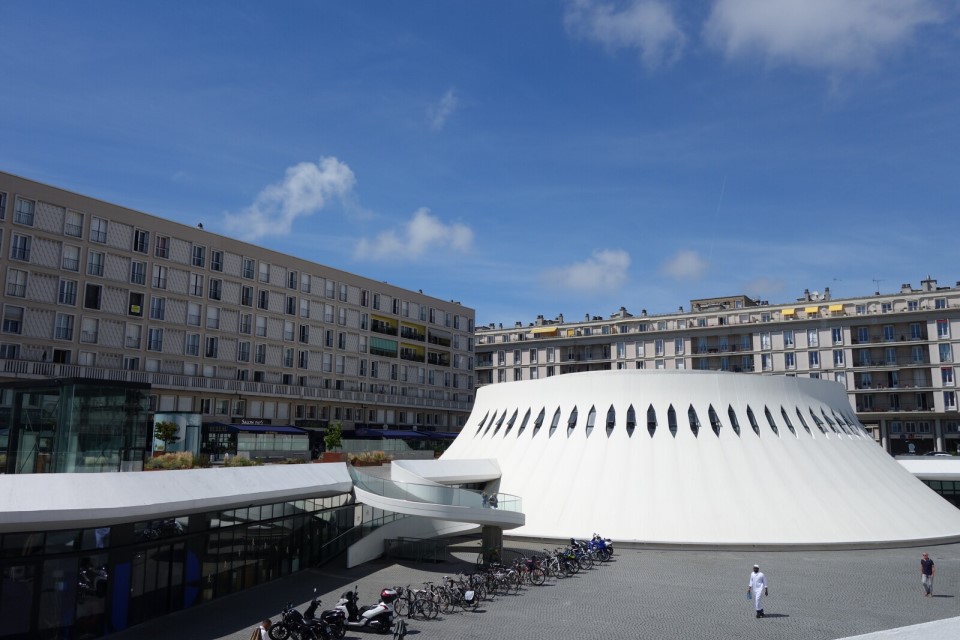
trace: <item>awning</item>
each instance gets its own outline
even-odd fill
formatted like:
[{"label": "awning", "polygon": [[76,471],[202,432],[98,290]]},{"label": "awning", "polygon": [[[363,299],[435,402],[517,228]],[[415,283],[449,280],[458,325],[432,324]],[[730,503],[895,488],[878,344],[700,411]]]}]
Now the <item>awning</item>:
[{"label": "awning", "polygon": [[291,425],[242,425],[232,424],[228,427],[231,432],[260,433],[273,433],[296,434],[304,435],[308,432],[304,430]]},{"label": "awning", "polygon": [[805,309],[805,313],[808,314],[812,314],[819,313],[819,307],[815,306],[813,307],[806,307]]},{"label": "awning", "polygon": [[832,312],[839,312],[843,311],[844,308],[842,304],[835,304],[829,306],[829,311]]},{"label": "awning", "polygon": [[796,311],[796,309],[785,309],[781,311],[781,315],[784,316],[791,316],[795,315]]},{"label": "awning", "polygon": [[533,329],[532,332],[534,335],[551,336],[556,336],[558,331],[558,327],[539,327]]}]

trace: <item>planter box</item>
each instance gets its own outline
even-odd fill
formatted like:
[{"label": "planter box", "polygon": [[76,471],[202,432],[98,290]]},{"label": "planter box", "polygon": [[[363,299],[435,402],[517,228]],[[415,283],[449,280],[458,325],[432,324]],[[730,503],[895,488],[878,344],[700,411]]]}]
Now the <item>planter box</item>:
[{"label": "planter box", "polygon": [[344,452],[322,452],[319,462],[325,463],[332,462],[347,462],[347,454]]},{"label": "planter box", "polygon": [[382,466],[382,462],[373,462],[357,461],[353,463],[353,466],[358,467]]}]

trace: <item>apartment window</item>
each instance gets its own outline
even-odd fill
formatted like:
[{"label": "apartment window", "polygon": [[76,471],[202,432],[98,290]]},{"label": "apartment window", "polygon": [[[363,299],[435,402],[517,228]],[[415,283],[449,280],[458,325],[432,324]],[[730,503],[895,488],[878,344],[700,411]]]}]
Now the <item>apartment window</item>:
[{"label": "apartment window", "polygon": [[96,217],[91,218],[89,241],[100,243],[106,243],[107,229],[108,222],[104,219]]},{"label": "apartment window", "polygon": [[833,351],[833,363],[835,367],[844,367],[844,350],[838,349]]},{"label": "apartment window", "polygon": [[838,327],[833,327],[831,331],[832,344],[837,345],[843,344],[843,332],[842,328]]},{"label": "apartment window", "polygon": [[941,376],[942,386],[953,386],[954,382],[954,371],[953,367],[941,367]]},{"label": "apartment window", "polygon": [[240,304],[248,307],[252,307],[253,301],[253,287],[245,285],[244,284],[241,288]]},{"label": "apartment window", "polygon": [[348,299],[348,286],[342,282],[339,286],[339,300],[345,303]]},{"label": "apartment window", "polygon": [[22,270],[10,268],[8,269],[7,278],[6,295],[17,297],[25,297],[25,293],[27,285],[27,272]]},{"label": "apartment window", "polygon": [[331,348],[333,347],[333,336],[334,332],[331,330],[327,330],[325,333],[324,343],[326,347]]},{"label": "apartment window", "polygon": [[[530,364],[536,364],[538,361],[538,353],[537,349],[529,349],[529,360]],[[618,343],[618,357],[623,357],[620,347],[622,347],[624,343]],[[459,356],[455,355],[455,362],[459,362]]]},{"label": "apartment window", "polygon": [[891,302],[885,302],[881,303],[881,312],[884,313],[889,313],[893,311],[893,306]]},{"label": "apartment window", "polygon": [[77,288],[77,282],[72,280],[60,280],[59,284],[58,299],[58,303],[61,304],[73,306],[76,304]]},{"label": "apartment window", "polygon": [[15,344],[0,344],[0,359],[18,359],[20,355],[20,346]]},{"label": "apartment window", "polygon": [[910,323],[910,340],[918,340],[923,339],[922,327],[920,323]]},{"label": "apartment window", "polygon": [[132,261],[131,264],[130,280],[132,284],[145,285],[146,279],[146,262]]},{"label": "apartment window", "polygon": [[284,320],[283,339],[286,341],[293,341],[295,338],[295,325],[294,321]]},{"label": "apartment window", "polygon": [[297,298],[294,296],[287,296],[286,298],[285,311],[287,315],[297,315]]},{"label": "apartment window", "polygon": [[190,273],[190,285],[189,289],[191,295],[196,296],[202,296],[204,292],[203,281],[203,276],[198,274]]},{"label": "apartment window", "polygon": [[255,260],[247,258],[243,258],[242,267],[242,277],[248,279],[253,279],[255,270]]},{"label": "apartment window", "polygon": [[370,302],[369,298],[370,298],[368,290],[361,290],[361,297],[360,302],[361,306],[365,307],[369,307]]},{"label": "apartment window", "polygon": [[167,289],[167,275],[168,271],[166,266],[158,265],[154,265],[153,270],[153,275],[152,284],[154,288],[163,289]]},{"label": "apartment window", "polygon": [[[328,279],[325,282],[325,297],[331,299],[335,298],[336,282],[332,280]],[[378,294],[376,294],[374,299],[378,299]],[[378,306],[374,308],[379,308]]]},{"label": "apartment window", "polygon": [[685,353],[685,347],[683,338],[675,338],[675,354],[680,355]]},{"label": "apartment window", "polygon": [[220,309],[216,307],[207,307],[207,315],[206,328],[216,330],[220,328]]},{"label": "apartment window", "polygon": [[916,364],[925,363],[924,352],[924,348],[920,346],[913,346],[911,349],[912,362]]},{"label": "apartment window", "polygon": [[883,340],[886,342],[890,342],[895,340],[895,333],[893,325],[884,325],[882,330],[883,332]]},{"label": "apartment window", "polygon": [[206,251],[205,247],[201,246],[194,245],[192,248],[192,252],[191,263],[193,266],[201,268],[205,267],[205,259]]},{"label": "apartment window", "polygon": [[[62,252],[62,268],[66,270],[77,272],[79,270],[80,248],[76,246],[68,245],[64,245]],[[15,234],[13,238],[17,238]]]},{"label": "apartment window", "polygon": [[128,300],[128,315],[136,317],[142,317],[143,311],[144,294],[139,292],[130,292]]},{"label": "apartment window", "polygon": [[310,293],[311,289],[311,276],[303,272],[300,277],[301,283],[301,292],[306,293]]},{"label": "apartment window", "polygon": [[790,369],[796,369],[795,352],[785,352],[784,356],[785,360],[785,368]]},{"label": "apartment window", "polygon": [[134,233],[133,251],[138,252],[143,254],[147,254],[149,250],[149,232],[144,230],[136,229]]},{"label": "apartment window", "polygon": [[153,296],[151,298],[150,319],[157,320],[165,320],[165,298]]},{"label": "apartment window", "polygon": [[907,302],[907,310],[910,311],[916,311],[919,309],[919,305],[918,301],[914,300],[911,300]]},{"label": "apartment window", "polygon": [[5,212],[6,206],[7,194],[3,192],[0,192],[0,220],[5,220]]},{"label": "apartment window", "polygon": [[258,293],[258,309],[269,310],[269,291],[265,290],[260,290]]},{"label": "apartment window", "polygon": [[99,310],[101,307],[102,286],[89,283],[85,285],[84,308]]},{"label": "apartment window", "polygon": [[950,337],[950,327],[949,320],[944,319],[940,319],[936,321],[938,339],[943,339]]},{"label": "apartment window", "polygon": [[170,239],[166,236],[157,236],[157,246],[153,253],[153,254],[159,258],[170,258]]},{"label": "apartment window", "polygon": [[12,236],[10,255],[10,259],[26,262],[30,262],[32,237],[14,233]]},{"label": "apartment window", "polygon": [[186,324],[193,326],[201,326],[201,318],[202,304],[195,302],[188,302]]},{"label": "apartment window", "polygon": [[82,238],[84,217],[82,213],[70,210],[69,209],[66,213],[64,225],[64,235],[78,238]]},{"label": "apartment window", "polygon": [[944,404],[945,410],[953,411],[957,410],[956,395],[955,391],[949,390],[951,391],[944,391],[943,394]]},{"label": "apartment window", "polygon": [[163,328],[150,328],[148,332],[148,337],[147,350],[152,351],[161,352],[163,349]]},{"label": "apartment window", "polygon": [[936,298],[934,301],[934,308],[938,310],[941,309],[946,309],[947,305],[946,298]]},{"label": "apartment window", "polygon": [[222,297],[222,280],[218,279],[211,278],[209,282],[209,299],[220,301]]},{"label": "apartment window", "polygon": [[814,329],[808,329],[807,334],[807,345],[810,347],[814,347],[819,346],[818,330]]},{"label": "apartment window", "polygon": [[860,343],[866,343],[870,342],[869,329],[868,327],[857,327],[857,341]]},{"label": "apartment window", "polygon": [[266,337],[267,333],[267,318],[263,316],[256,316],[256,335],[259,337]]},{"label": "apartment window", "polygon": [[664,356],[664,340],[659,338],[655,340],[655,356]]},{"label": "apartment window", "polygon": [[197,333],[186,334],[185,349],[186,354],[192,356],[199,356],[200,348],[200,334]]},{"label": "apartment window", "polygon": [[938,344],[940,362],[953,362],[952,353],[952,346],[949,344]]},{"label": "apartment window", "polygon": [[886,364],[897,364],[896,349],[893,347],[888,347],[884,349],[885,353],[885,360]]},{"label": "apartment window", "polygon": [[310,301],[305,297],[300,300],[300,318],[310,318]]},{"label": "apartment window", "polygon": [[258,364],[265,364],[266,360],[266,344],[257,344],[255,354],[255,362]]},{"label": "apartment window", "polygon": [[323,305],[324,309],[324,322],[331,323],[334,321],[334,317],[335,309],[334,305]]},{"label": "apartment window", "polygon": [[347,311],[345,307],[340,307],[338,311],[338,324],[344,327],[347,323]]},{"label": "apartment window", "polygon": [[551,363],[555,361],[555,347],[548,347],[546,350],[546,362]]},{"label": "apartment window", "polygon": [[820,364],[819,351],[808,351],[808,364],[809,368],[819,368]]},{"label": "apartment window", "polygon": [[73,338],[74,316],[66,314],[57,314],[55,322],[55,329],[54,338],[61,340],[72,340]]},{"label": "apartment window", "polygon": [[3,310],[2,332],[9,334],[20,334],[22,331],[22,326],[24,314],[24,307],[5,306]]},{"label": "apartment window", "polygon": [[239,333],[249,335],[252,330],[252,314],[240,314]]},{"label": "apartment window", "polygon": [[772,354],[764,353],[760,355],[761,357],[762,370],[769,371],[773,369],[772,360]]},{"label": "apartment window", "polygon": [[34,222],[35,201],[29,200],[21,198],[17,198],[16,201],[14,222],[28,226],[33,226]]},{"label": "apartment window", "polygon": [[219,338],[212,336],[208,336],[205,341],[205,357],[210,358],[217,358],[218,356]]},{"label": "apartment window", "polygon": [[238,362],[247,363],[250,359],[250,342],[246,341],[242,341],[238,343],[238,351],[237,358]]},{"label": "apartment window", "polygon": [[[285,367],[293,367],[294,363],[294,348],[284,348],[283,365]],[[359,374],[363,376],[363,373]]]},{"label": "apartment window", "polygon": [[264,283],[270,283],[270,264],[262,262],[259,265],[259,282]]},{"label": "apartment window", "polygon": [[103,276],[104,270],[104,264],[105,258],[104,253],[95,251],[88,251],[88,259],[87,274],[95,276]]},{"label": "apartment window", "polygon": [[[309,352],[305,350],[298,350],[298,361],[297,366],[301,369],[307,369],[309,366]],[[329,363],[330,354],[324,354],[324,370],[330,372]]]},{"label": "apartment window", "polygon": [[218,272],[222,272],[223,268],[223,252],[219,250],[211,250],[211,259],[210,270]]}]

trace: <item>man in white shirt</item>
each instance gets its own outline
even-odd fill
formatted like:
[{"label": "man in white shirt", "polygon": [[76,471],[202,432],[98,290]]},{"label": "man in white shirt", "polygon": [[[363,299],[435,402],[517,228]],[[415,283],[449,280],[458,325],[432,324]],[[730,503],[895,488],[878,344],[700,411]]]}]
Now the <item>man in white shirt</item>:
[{"label": "man in white shirt", "polygon": [[748,596],[752,594],[755,602],[756,618],[765,618],[762,606],[762,599],[764,595],[769,595],[767,583],[765,576],[760,570],[759,565],[753,565],[753,571],[750,576],[748,586]]}]

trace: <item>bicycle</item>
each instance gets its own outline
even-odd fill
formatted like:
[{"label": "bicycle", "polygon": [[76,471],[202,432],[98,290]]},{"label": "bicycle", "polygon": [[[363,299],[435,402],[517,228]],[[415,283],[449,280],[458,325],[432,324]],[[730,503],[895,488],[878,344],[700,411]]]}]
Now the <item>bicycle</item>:
[{"label": "bicycle", "polygon": [[501,564],[502,558],[502,546],[495,546],[491,547],[483,547],[477,557],[476,564],[477,568],[482,570],[488,566]]}]

